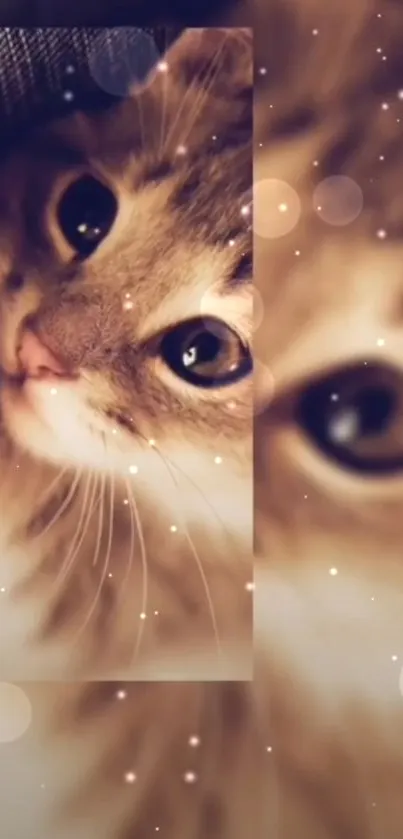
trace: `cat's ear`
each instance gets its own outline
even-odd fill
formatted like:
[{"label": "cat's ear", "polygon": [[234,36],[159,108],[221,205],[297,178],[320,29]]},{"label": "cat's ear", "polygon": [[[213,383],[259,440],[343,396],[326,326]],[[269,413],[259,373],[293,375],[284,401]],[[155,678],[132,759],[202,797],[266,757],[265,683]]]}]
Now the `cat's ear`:
[{"label": "cat's ear", "polygon": [[150,98],[154,114],[163,114],[165,133],[171,146],[190,143],[200,147],[212,137],[218,135],[237,144],[252,137],[253,69],[252,30],[241,28],[206,28],[202,29],[186,29],[154,69],[145,86],[145,99]]},{"label": "cat's ear", "polygon": [[252,92],[253,78],[253,34],[251,29],[241,28],[200,28],[186,30],[168,51],[159,65],[159,72],[169,74],[172,83],[185,90],[192,88],[199,91],[203,90],[210,95],[220,99],[246,97]]}]

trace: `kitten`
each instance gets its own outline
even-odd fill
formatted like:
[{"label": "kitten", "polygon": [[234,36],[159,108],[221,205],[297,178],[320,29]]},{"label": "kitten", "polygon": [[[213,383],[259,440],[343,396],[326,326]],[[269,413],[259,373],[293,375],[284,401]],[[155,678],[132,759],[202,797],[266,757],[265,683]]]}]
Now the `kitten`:
[{"label": "kitten", "polygon": [[250,220],[252,101],[251,38],[249,30],[186,30],[140,90],[109,112],[89,115],[81,113],[37,130],[0,165],[0,241],[1,287],[0,312],[1,405],[0,560],[1,616],[0,675],[8,679],[92,679],[142,676],[159,678],[150,661],[159,661],[165,676],[178,670],[175,658],[169,668],[168,650],[214,650],[217,658],[236,642],[240,658],[234,670],[223,669],[224,677],[248,678],[251,666],[252,490],[251,439],[251,239]]},{"label": "kitten", "polygon": [[[255,335],[256,374],[255,473],[258,562],[256,577],[256,641],[260,663],[255,687],[270,746],[268,786],[272,794],[271,832],[279,839],[398,838],[402,833],[403,707],[401,669],[403,662],[402,486],[402,241],[403,217],[401,196],[403,115],[401,106],[403,14],[397,3],[384,2],[377,11],[370,2],[324,4],[273,1],[256,30],[255,278],[260,298],[261,321]],[[324,179],[342,175],[352,180],[334,182],[317,190]],[[275,188],[270,178],[286,183]]]}]

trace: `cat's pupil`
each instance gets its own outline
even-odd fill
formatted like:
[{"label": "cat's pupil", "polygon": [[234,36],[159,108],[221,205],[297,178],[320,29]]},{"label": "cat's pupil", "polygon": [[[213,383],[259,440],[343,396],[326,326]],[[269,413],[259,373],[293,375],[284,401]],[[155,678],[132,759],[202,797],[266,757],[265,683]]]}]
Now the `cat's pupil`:
[{"label": "cat's pupil", "polygon": [[224,323],[214,318],[196,318],[178,325],[165,334],[160,345],[160,354],[167,366],[179,377],[196,386],[205,388],[222,387],[233,383],[249,374],[252,368],[252,362],[250,352],[233,330]]},{"label": "cat's pupil", "polygon": [[81,258],[86,258],[91,255],[108,234],[116,217],[117,211],[117,201],[111,190],[92,176],[86,175],[69,185],[62,197],[58,207],[58,221],[65,239]]},{"label": "cat's pupil", "polygon": [[403,388],[399,372],[385,368],[374,368],[362,372],[362,368],[342,371],[307,388],[297,406],[297,417],[300,424],[313,441],[327,456],[356,471],[371,472],[388,472],[403,468],[403,434],[401,421],[403,414]]},{"label": "cat's pupil", "polygon": [[183,362],[186,367],[190,367],[196,364],[201,364],[211,362],[216,359],[220,352],[221,345],[219,339],[214,335],[206,331],[207,332],[201,332],[193,341],[191,345],[187,348],[183,354]]},{"label": "cat's pupil", "polygon": [[356,441],[361,437],[379,434],[387,430],[394,407],[391,393],[381,388],[369,388],[358,392],[353,401],[341,408],[331,410],[328,422],[328,437],[336,442],[345,442],[350,443]]}]

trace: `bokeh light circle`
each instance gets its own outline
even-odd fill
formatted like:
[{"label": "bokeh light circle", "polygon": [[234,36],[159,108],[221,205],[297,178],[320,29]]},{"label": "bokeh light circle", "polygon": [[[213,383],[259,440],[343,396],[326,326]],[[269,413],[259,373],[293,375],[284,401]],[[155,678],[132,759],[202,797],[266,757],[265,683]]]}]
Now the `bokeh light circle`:
[{"label": "bokeh light circle", "polygon": [[261,325],[264,319],[265,313],[265,308],[262,294],[256,286],[253,286],[253,327],[252,325],[253,333],[257,331]]},{"label": "bokeh light circle", "polygon": [[29,699],[25,692],[17,685],[10,683],[0,682],[0,743],[8,743],[16,740],[23,736],[31,724],[32,718],[32,707]]},{"label": "bokeh light circle", "polygon": [[355,221],[361,213],[363,208],[364,202],[362,190],[356,182],[347,176],[339,175],[329,177],[320,182],[315,188],[313,196],[314,210],[321,219],[328,224],[334,226],[345,226]]},{"label": "bokeh light circle", "polygon": [[106,29],[95,40],[89,56],[89,66],[92,77],[102,90],[111,95],[120,97],[128,94],[132,86],[143,83],[160,58],[160,53],[152,36],[144,30],[132,27]]},{"label": "bokeh light circle", "polygon": [[297,226],[301,213],[301,203],[298,195],[291,185],[284,181],[271,178],[267,178],[256,182],[254,186],[254,203],[253,228],[256,235],[266,239],[278,239],[290,233]]}]

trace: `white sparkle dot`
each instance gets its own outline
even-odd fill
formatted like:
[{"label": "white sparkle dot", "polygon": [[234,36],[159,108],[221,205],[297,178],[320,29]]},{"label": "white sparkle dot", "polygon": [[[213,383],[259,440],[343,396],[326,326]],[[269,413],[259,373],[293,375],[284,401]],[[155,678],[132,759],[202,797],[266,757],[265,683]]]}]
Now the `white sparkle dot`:
[{"label": "white sparkle dot", "polygon": [[51,396],[52,395],[57,395],[57,389],[53,387],[53,388],[50,389]]},{"label": "white sparkle dot", "polygon": [[74,98],[74,94],[72,91],[68,90],[63,93],[63,97],[65,101],[69,102],[73,100]]},{"label": "white sparkle dot", "polygon": [[259,74],[263,76],[267,74],[267,68],[263,67],[260,67],[259,70]]},{"label": "white sparkle dot", "polygon": [[299,256],[301,254],[300,250],[297,250],[294,252],[296,256]]},{"label": "white sparkle dot", "polygon": [[183,777],[185,782],[189,784],[195,783],[197,780],[197,776],[195,772],[191,771],[187,771],[184,775]]},{"label": "white sparkle dot", "polygon": [[156,445],[156,441],[154,439],[150,439],[148,442],[150,446],[150,447],[154,447]]},{"label": "white sparkle dot", "polygon": [[124,506],[125,505],[128,505],[129,503],[129,501],[126,497],[123,501]]},{"label": "white sparkle dot", "polygon": [[140,612],[140,618],[141,620],[145,620],[146,618],[146,613],[142,612],[141,614]]},{"label": "white sparkle dot", "polygon": [[244,205],[241,209],[241,215],[245,217],[250,215],[250,206],[248,205]]},{"label": "white sparkle dot", "polygon": [[382,53],[382,48],[380,47],[379,46],[376,50],[377,53],[380,54]]},{"label": "white sparkle dot", "polygon": [[117,433],[117,429],[115,428],[112,429],[112,434],[116,435]]},{"label": "white sparkle dot", "polygon": [[155,610],[154,613],[155,616],[158,616],[159,615],[159,611],[157,610]]},{"label": "white sparkle dot", "polygon": [[253,583],[252,581],[246,583],[245,588],[248,592],[250,592],[254,591],[255,587],[254,581]]},{"label": "white sparkle dot", "polygon": [[75,67],[71,64],[66,67],[66,73],[70,75],[74,74],[75,72]]},{"label": "white sparkle dot", "polygon": [[166,61],[160,61],[157,65],[157,70],[162,73],[166,73],[168,70],[168,65]]},{"label": "white sparkle dot", "polygon": [[313,161],[313,166],[316,167],[319,165],[319,161],[318,160],[314,160],[316,161]]},{"label": "white sparkle dot", "polygon": [[0,591],[2,592],[0,593],[4,593],[6,590],[6,588],[5,587],[1,587]]},{"label": "white sparkle dot", "polygon": [[382,61],[387,61],[387,56],[385,55],[383,56],[382,57]]},{"label": "white sparkle dot", "polygon": [[230,239],[228,244],[229,244],[230,247],[233,247],[235,245],[235,241],[234,239]]},{"label": "white sparkle dot", "polygon": [[267,746],[266,749],[267,752],[272,752],[272,746]]},{"label": "white sparkle dot", "polygon": [[176,150],[176,154],[180,156],[183,156],[187,154],[187,149],[185,145],[180,144],[177,148]]},{"label": "white sparkle dot", "polygon": [[131,301],[128,300],[124,302],[123,306],[124,310],[128,311],[133,309],[134,305],[135,304]]},{"label": "white sparkle dot", "polygon": [[386,238],[387,236],[386,230],[384,229],[379,229],[376,234],[378,238],[382,240]]},{"label": "white sparkle dot", "polygon": [[127,698],[127,692],[124,690],[118,690],[116,694],[117,699],[121,701]]},{"label": "white sparkle dot", "polygon": [[313,29],[312,32],[313,35],[315,36],[319,34],[319,30],[317,29]]},{"label": "white sparkle dot", "polygon": [[138,473],[138,467],[134,465],[130,465],[132,466],[129,466],[129,473],[134,475]]},{"label": "white sparkle dot", "polygon": [[214,459],[215,464],[219,465],[223,463],[222,457],[218,456],[217,455]]},{"label": "white sparkle dot", "polygon": [[125,773],[125,781],[128,783],[133,783],[136,781],[137,777],[135,773],[131,771]]},{"label": "white sparkle dot", "polygon": [[385,345],[385,339],[381,338],[378,338],[376,344],[377,342],[377,346],[381,347]]},{"label": "white sparkle dot", "polygon": [[391,656],[392,660],[392,661],[396,661],[398,660],[398,656],[397,655],[393,655]]},{"label": "white sparkle dot", "polygon": [[380,161],[384,161],[384,159],[385,159],[383,155],[380,155],[379,158]]},{"label": "white sparkle dot", "polygon": [[308,495],[306,493],[304,496],[305,501],[306,500],[308,499]]},{"label": "white sparkle dot", "polygon": [[389,110],[389,106],[390,107],[388,103],[384,102],[381,106],[382,110],[386,111]]},{"label": "white sparkle dot", "polygon": [[198,747],[200,744],[200,739],[198,736],[194,735],[193,735],[189,738],[189,740],[188,742],[191,747]]},{"label": "white sparkle dot", "polygon": [[336,402],[339,401],[339,394],[335,393],[332,393],[330,397],[332,402]]},{"label": "white sparkle dot", "polygon": [[172,525],[170,526],[170,530],[172,533],[176,533],[177,531],[177,527],[176,525]]},{"label": "white sparkle dot", "polygon": [[212,140],[215,141],[217,140],[217,135],[212,135]]},{"label": "white sparkle dot", "polygon": [[397,95],[399,100],[403,100],[403,89],[401,89],[399,90]]},{"label": "white sparkle dot", "polygon": [[329,570],[329,574],[332,576],[336,576],[338,573],[338,569],[334,567],[333,567]]},{"label": "white sparkle dot", "polygon": [[281,203],[278,208],[280,212],[284,213],[285,211],[286,213],[288,209],[288,205],[285,203]]}]

